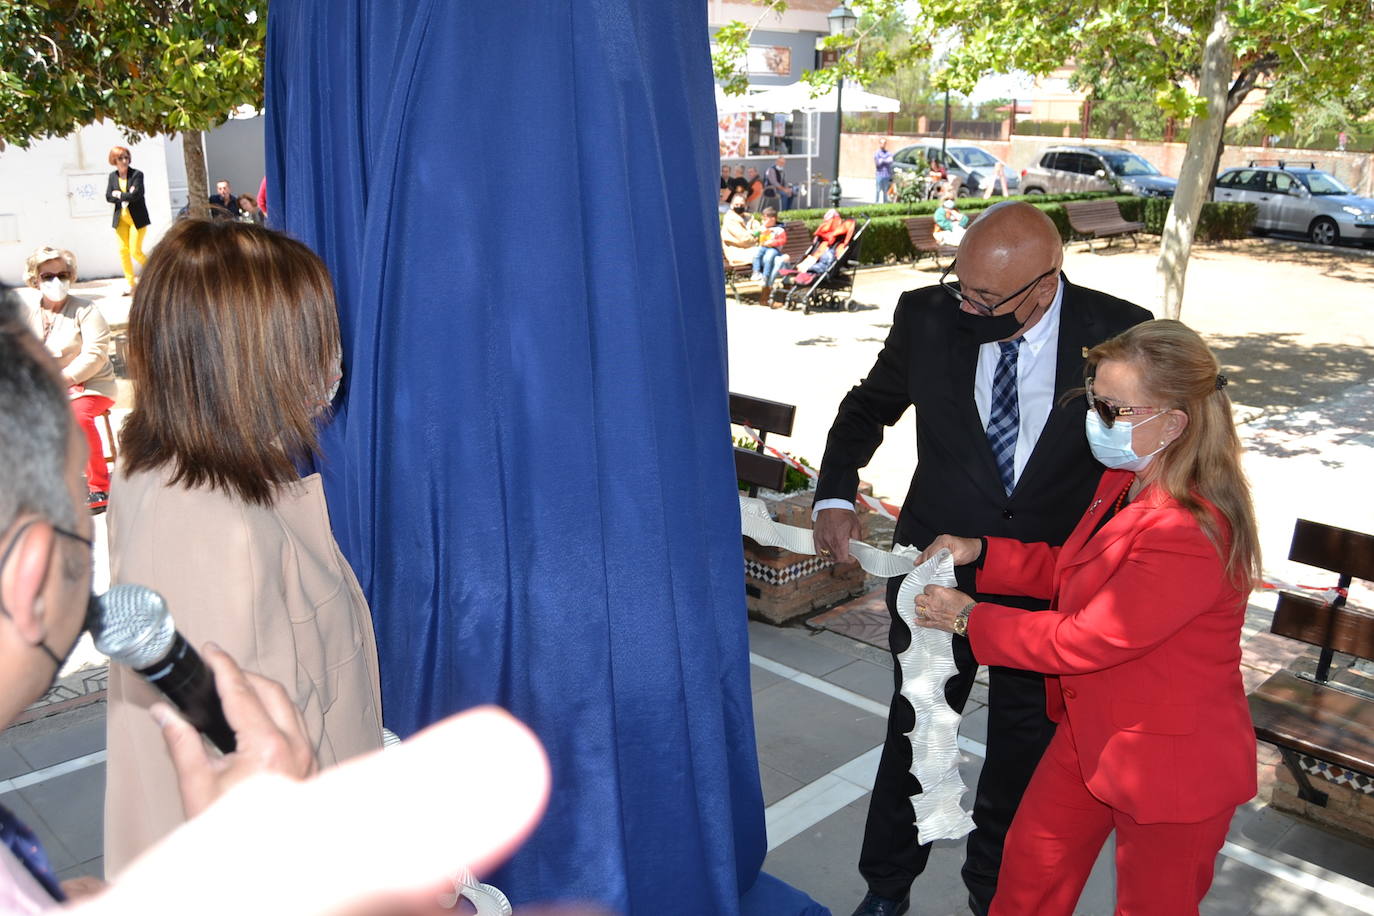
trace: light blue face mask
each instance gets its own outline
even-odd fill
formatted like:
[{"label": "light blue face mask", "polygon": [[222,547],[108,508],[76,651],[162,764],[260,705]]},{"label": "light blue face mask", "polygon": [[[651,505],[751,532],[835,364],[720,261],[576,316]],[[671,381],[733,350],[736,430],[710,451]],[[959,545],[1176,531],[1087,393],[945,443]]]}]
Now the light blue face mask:
[{"label": "light blue face mask", "polygon": [[1160,413],[1134,424],[1118,419],[1111,427],[1107,426],[1095,410],[1089,409],[1086,414],[1085,425],[1086,436],[1094,457],[1109,468],[1126,470],[1138,473],[1146,468],[1154,456],[1166,447],[1166,443],[1147,455],[1139,456],[1133,451],[1132,436],[1134,429],[1165,414]]}]

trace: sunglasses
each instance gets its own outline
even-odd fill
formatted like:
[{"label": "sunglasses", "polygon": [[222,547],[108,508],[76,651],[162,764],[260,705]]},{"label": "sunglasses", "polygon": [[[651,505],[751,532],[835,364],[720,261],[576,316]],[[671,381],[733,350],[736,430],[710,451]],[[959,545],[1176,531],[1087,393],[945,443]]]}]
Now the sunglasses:
[{"label": "sunglasses", "polygon": [[985,304],[963,293],[957,280],[952,281],[948,279],[949,275],[955,268],[957,261],[952,261],[941,274],[939,285],[949,296],[959,302],[967,302],[985,316],[991,316],[1001,307],[1024,294],[1041,282],[1059,272],[1059,267],[1053,268],[1038,276],[1014,292],[991,305]]},{"label": "sunglasses", "polygon": [[60,272],[48,272],[40,273],[39,276],[41,281],[61,280],[65,281],[70,279],[70,273],[66,271]]},{"label": "sunglasses", "polygon": [[121,155],[116,157],[116,161],[131,161],[131,157],[128,155]]},{"label": "sunglasses", "polygon": [[1086,396],[1089,409],[1096,411],[1106,427],[1111,428],[1117,418],[1129,418],[1162,413],[1168,409],[1155,406],[1146,406],[1114,405],[1094,396],[1092,386],[1094,379],[1090,377],[1086,383]]}]

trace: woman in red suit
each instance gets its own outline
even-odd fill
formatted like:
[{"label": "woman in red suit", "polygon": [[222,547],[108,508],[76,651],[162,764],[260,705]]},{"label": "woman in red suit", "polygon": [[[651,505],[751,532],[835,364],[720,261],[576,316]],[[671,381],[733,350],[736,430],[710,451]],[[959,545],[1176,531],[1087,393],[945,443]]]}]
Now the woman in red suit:
[{"label": "woman in red suit", "polygon": [[1108,469],[1085,516],[1061,549],[1003,539],[936,538],[924,555],[948,547],[957,564],[979,563],[979,591],[1050,598],[1050,610],[1033,612],[974,601],[954,589],[929,586],[915,604],[919,625],[967,634],[978,662],[1047,673],[1048,712],[1059,728],[1033,777],[1008,834],[992,914],[1071,914],[1101,846],[1114,829],[1117,836],[1118,914],[1195,914],[1212,881],[1215,860],[1235,809],[1256,792],[1255,741],[1239,668],[1239,641],[1249,591],[1260,567],[1257,534],[1224,378],[1202,338],[1177,321],[1159,320],[1141,324],[1087,353],[1087,441]]}]

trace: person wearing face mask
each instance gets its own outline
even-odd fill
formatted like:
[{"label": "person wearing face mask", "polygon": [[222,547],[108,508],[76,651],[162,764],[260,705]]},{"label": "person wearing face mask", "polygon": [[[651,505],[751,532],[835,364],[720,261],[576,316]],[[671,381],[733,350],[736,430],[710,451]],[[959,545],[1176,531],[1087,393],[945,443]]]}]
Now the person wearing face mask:
[{"label": "person wearing face mask", "polygon": [[1059,727],[1031,782],[1010,831],[993,914],[1071,914],[1106,837],[1116,831],[1117,910],[1143,914],[1196,914],[1212,880],[1214,864],[1235,811],[1256,792],[1256,745],[1240,669],[1239,643],[1249,594],[1261,571],[1255,520],[1226,385],[1213,354],[1197,334],[1175,320],[1139,324],[1087,352],[1085,430],[1092,453],[1106,468],[1087,511],[1062,547],[1003,538],[936,537],[922,557],[947,547],[960,565],[977,564],[977,587],[984,592],[1054,596],[1050,611],[1036,614],[933,585],[916,599],[917,624],[966,635],[980,661],[1045,672],[1048,706]]},{"label": "person wearing face mask", "polygon": [[[1084,350],[1151,316],[1137,305],[1072,284],[1061,274],[1062,246],[1056,226],[1038,209],[1014,200],[989,207],[968,229],[942,284],[904,293],[898,301],[888,337],[869,375],[843,398],[826,442],[813,509],[815,542],[820,554],[850,563],[849,539],[861,537],[853,503],[861,471],[882,441],[884,428],[895,424],[915,406],[918,461],[894,534],[895,543],[926,547],[938,534],[990,535],[1061,545],[1091,501],[1100,472],[1085,436],[1081,412],[1058,401],[1080,378]],[[974,914],[985,914],[995,893],[1003,839],[1024,789],[1055,728],[1046,716],[1043,677],[1020,666],[992,665],[986,760],[978,783],[963,875]],[[889,646],[894,658],[894,693],[858,864],[869,891],[854,913],[887,916],[908,911],[911,886],[925,866],[931,847],[918,845],[910,797],[921,790],[910,770],[914,710],[898,691],[902,676],[895,658],[910,645],[910,633],[895,612],[899,576],[888,584]],[[950,707],[962,711],[979,664],[964,637],[954,637],[953,650],[958,672],[945,686]],[[1031,610],[1047,607],[1045,600],[1000,596],[996,599]],[[974,594],[973,568],[955,570],[962,590]]]},{"label": "person wearing face mask", "polygon": [[941,206],[934,212],[934,221],[936,225],[933,235],[938,243],[952,247],[957,247],[961,241],[969,221],[968,216],[957,209],[957,201],[953,195],[945,195],[941,201]]},{"label": "person wearing face mask", "polygon": [[[194,646],[213,640],[246,667],[286,686],[322,767],[379,747],[382,739],[377,659],[371,618],[364,594],[332,535],[320,475],[312,471],[319,431],[340,376],[340,337],[332,282],[321,260],[301,243],[263,227],[227,220],[177,222],[151,254],[129,318],[128,365],[138,397],[124,427],[109,514],[112,581],[152,587],[166,598],[180,630]],[[169,756],[146,710],[157,694],[133,672],[115,665],[109,677],[105,843],[106,873],[115,874],[184,819]]]},{"label": "person wearing face mask", "polygon": [[93,514],[103,512],[108,502],[110,479],[108,467],[104,459],[102,441],[96,427],[96,418],[112,407],[117,396],[117,382],[110,358],[110,330],[104,317],[91,300],[69,295],[69,288],[76,279],[76,258],[71,251],[44,246],[35,250],[26,261],[25,279],[28,286],[39,291],[40,299],[26,308],[29,327],[57,362],[68,391],[72,411],[87,444],[88,458],[86,465],[87,507]]},{"label": "person wearing face mask", "polygon": [[729,199],[730,209],[722,216],[721,229],[721,239],[726,262],[732,266],[751,265],[757,240],[745,217],[747,207],[744,195],[736,194]]}]

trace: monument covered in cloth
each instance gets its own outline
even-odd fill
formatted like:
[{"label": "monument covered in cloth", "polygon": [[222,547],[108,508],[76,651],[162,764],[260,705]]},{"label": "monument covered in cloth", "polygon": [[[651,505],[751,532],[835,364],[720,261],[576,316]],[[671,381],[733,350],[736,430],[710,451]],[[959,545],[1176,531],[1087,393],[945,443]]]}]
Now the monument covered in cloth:
[{"label": "monument covered in cloth", "polygon": [[750,702],[740,530],[728,428],[723,289],[715,210],[715,126],[705,5],[606,0],[472,5],[418,0],[284,0],[272,4],[268,26],[267,148],[270,222],[310,244],[329,264],[337,284],[344,341],[344,381],[321,460],[334,531],[371,601],[381,656],[385,721],[403,736],[451,712],[485,702],[504,706],[530,725],[547,747],[554,774],[549,811],[530,842],[491,881],[515,901],[589,900],[626,913],[825,914],[809,898],[759,873],[766,846]]}]

